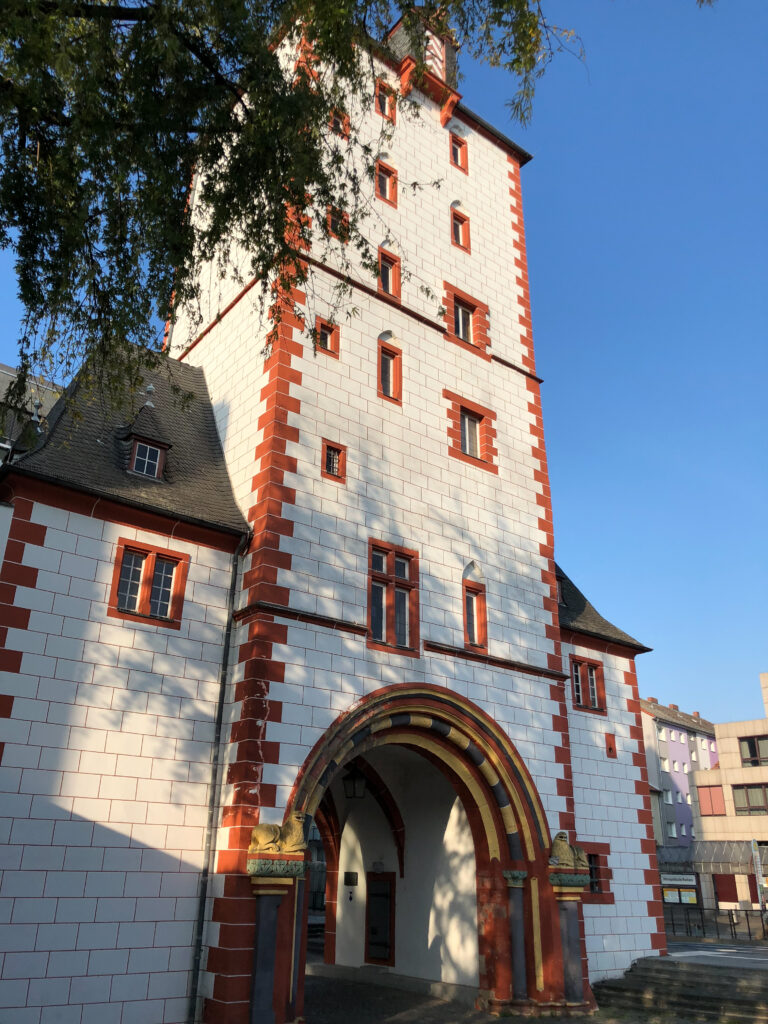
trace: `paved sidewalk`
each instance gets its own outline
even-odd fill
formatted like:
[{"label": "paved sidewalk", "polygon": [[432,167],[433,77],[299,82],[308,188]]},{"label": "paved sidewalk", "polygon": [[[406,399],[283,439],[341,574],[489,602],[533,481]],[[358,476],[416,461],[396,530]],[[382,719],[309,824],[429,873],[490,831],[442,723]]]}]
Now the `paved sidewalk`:
[{"label": "paved sidewalk", "polygon": [[[306,976],[305,1013],[307,1024],[499,1024],[499,1019],[457,1004],[392,988],[319,977]],[[596,1015],[571,1017],[569,1021],[593,1024],[697,1024],[696,1017],[683,1018],[672,1015],[641,1012],[633,1013],[612,1013],[599,1011]],[[515,1017],[522,1024],[552,1024],[558,1018],[546,1017]]]}]

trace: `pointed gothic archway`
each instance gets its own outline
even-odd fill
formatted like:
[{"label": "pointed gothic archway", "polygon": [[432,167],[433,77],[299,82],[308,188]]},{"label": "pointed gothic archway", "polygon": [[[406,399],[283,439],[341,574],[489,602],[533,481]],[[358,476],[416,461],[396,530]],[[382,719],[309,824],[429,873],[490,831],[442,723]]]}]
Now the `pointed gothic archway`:
[{"label": "pointed gothic archway", "polygon": [[[328,831],[328,795],[352,763],[373,759],[383,767],[396,749],[406,750],[412,763],[415,754],[446,779],[462,806],[474,853],[477,928],[478,1000],[499,1008],[519,1000],[553,1004],[573,1000],[573,992],[566,993],[567,975],[581,974],[579,964],[567,964],[564,972],[561,894],[552,883],[549,860],[551,839],[541,800],[528,770],[504,730],[471,701],[450,690],[426,684],[397,684],[378,690],[341,715],[316,744],[298,774],[286,810],[286,818],[298,812]],[[291,937],[291,949],[277,950],[275,961],[275,992],[286,992],[287,1003],[276,1010],[276,1022],[294,1020],[302,1015],[305,948],[300,940],[302,907],[298,895],[293,901],[285,901],[283,913],[294,918],[282,931]],[[335,862],[328,886],[336,885],[342,827],[337,819],[329,834]],[[410,972],[393,962],[394,970],[406,974]],[[378,795],[383,810],[389,797]],[[336,889],[330,892],[335,913]],[[572,945],[565,960],[574,959]]]}]

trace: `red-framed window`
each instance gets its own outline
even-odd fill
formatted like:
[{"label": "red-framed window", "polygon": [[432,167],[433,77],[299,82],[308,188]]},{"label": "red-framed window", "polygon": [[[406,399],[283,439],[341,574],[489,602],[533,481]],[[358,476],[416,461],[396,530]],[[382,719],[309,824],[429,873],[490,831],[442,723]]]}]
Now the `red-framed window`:
[{"label": "red-framed window", "polygon": [[334,238],[345,243],[349,241],[349,215],[335,207],[329,206],[327,209],[327,218],[326,222],[329,235]]},{"label": "red-framed window", "polygon": [[466,648],[487,651],[487,620],[486,589],[484,584],[464,579],[463,586],[464,644]]},{"label": "red-framed window", "polygon": [[349,115],[339,108],[333,108],[330,114],[329,121],[329,127],[332,132],[347,140],[349,139],[351,130],[351,124]]},{"label": "red-framed window", "polygon": [[452,131],[449,135],[449,147],[450,161],[451,165],[459,169],[465,173],[468,173],[468,151],[467,142]]},{"label": "red-framed window", "polygon": [[375,85],[374,104],[376,111],[380,116],[394,124],[396,121],[396,98],[394,90],[382,79],[378,78]]},{"label": "red-framed window", "polygon": [[109,616],[135,621],[153,621],[169,628],[180,629],[185,588],[190,559],[189,555],[121,538],[118,542],[109,601],[107,612]]},{"label": "red-framed window", "polygon": [[139,438],[134,438],[129,463],[129,471],[155,479],[161,479],[164,469],[166,457],[166,448],[150,441]]},{"label": "red-framed window", "polygon": [[445,311],[446,334],[449,341],[490,360],[490,329],[489,306],[473,296],[444,281],[443,307]]},{"label": "red-framed window", "polygon": [[315,338],[316,350],[320,351],[335,358],[339,358],[340,338],[340,330],[338,326],[323,318],[317,317],[315,328]]},{"label": "red-framed window", "polygon": [[726,815],[723,790],[722,785],[716,786],[701,786],[697,787],[697,791],[701,816],[711,816]]},{"label": "red-framed window", "polygon": [[375,649],[388,650],[396,649],[402,654],[419,657],[419,574],[418,553],[414,550],[402,548],[382,541],[369,540],[368,646]]},{"label": "red-framed window", "polygon": [[611,889],[612,871],[609,866],[610,844],[606,843],[579,842],[586,853],[589,865],[589,873],[590,879],[588,888],[583,891],[582,898],[583,903],[604,904],[614,904],[615,896]]},{"label": "red-framed window", "polygon": [[468,253],[471,253],[470,236],[470,224],[469,217],[456,209],[451,209],[451,239],[452,245],[459,248]]},{"label": "red-framed window", "polygon": [[397,207],[397,197],[398,179],[397,172],[394,168],[377,159],[375,167],[375,196],[393,207]]},{"label": "red-framed window", "polygon": [[393,253],[379,246],[378,253],[378,266],[379,270],[378,283],[378,291],[399,300],[401,296],[401,260]]},{"label": "red-framed window", "polygon": [[346,460],[347,450],[345,446],[322,438],[321,467],[321,476],[339,483],[346,483]]},{"label": "red-framed window", "polygon": [[602,662],[571,655],[570,661],[573,704],[574,709],[605,715],[606,711],[606,703],[603,666]]},{"label": "red-framed window", "polygon": [[496,434],[495,423],[496,413],[445,389],[442,396],[449,401],[448,412],[448,426],[449,454],[459,459],[491,472],[499,473],[495,460],[499,454],[495,446]]},{"label": "red-framed window", "polygon": [[397,404],[402,404],[402,350],[388,343],[380,341],[378,345],[377,374],[377,393],[380,397]]}]

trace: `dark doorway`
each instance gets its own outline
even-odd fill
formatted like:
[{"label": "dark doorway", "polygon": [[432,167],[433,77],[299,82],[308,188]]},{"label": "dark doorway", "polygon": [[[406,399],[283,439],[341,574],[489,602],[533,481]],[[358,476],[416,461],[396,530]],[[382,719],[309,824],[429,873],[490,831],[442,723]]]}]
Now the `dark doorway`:
[{"label": "dark doorway", "polygon": [[365,961],[371,963],[394,965],[395,889],[395,872],[374,873],[370,871],[367,875],[366,931]]}]

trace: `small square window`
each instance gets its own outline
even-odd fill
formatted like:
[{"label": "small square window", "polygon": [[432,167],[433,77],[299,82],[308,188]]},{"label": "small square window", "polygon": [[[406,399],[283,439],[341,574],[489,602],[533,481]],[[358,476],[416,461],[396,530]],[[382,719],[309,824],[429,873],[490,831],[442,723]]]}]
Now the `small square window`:
[{"label": "small square window", "polygon": [[346,447],[323,439],[322,446],[322,462],[321,475],[325,478],[341,483],[346,483]]},{"label": "small square window", "polygon": [[396,97],[392,88],[382,79],[377,79],[375,87],[374,105],[377,113],[386,120],[396,123]]},{"label": "small square window", "polygon": [[327,320],[317,317],[315,327],[315,341],[316,351],[338,358],[339,355],[340,331],[339,327]]},{"label": "small square window", "polygon": [[676,824],[673,822],[667,822],[667,836],[670,838],[677,838],[677,833]]},{"label": "small square window", "polygon": [[470,245],[470,225],[469,218],[465,215],[456,210],[451,210],[451,240],[453,245],[467,252],[471,252]]},{"label": "small square window", "polygon": [[680,804],[683,802],[683,796],[682,794],[679,790],[677,793],[677,803]]},{"label": "small square window", "polygon": [[116,560],[107,612],[109,616],[129,619],[138,621],[153,620],[171,628],[180,628],[186,578],[190,560],[189,556],[158,548],[136,544],[132,541],[122,539],[118,542]]},{"label": "small square window", "polygon": [[397,256],[379,247],[379,270],[378,291],[399,300],[401,293],[400,260]]},{"label": "small square window", "polygon": [[498,452],[495,446],[496,432],[494,425],[496,414],[492,411],[468,402],[451,392],[444,390],[443,397],[449,400],[448,419],[449,454],[493,473],[498,473],[498,467],[495,462]]},{"label": "small square window", "polygon": [[467,173],[468,171],[468,155],[467,142],[456,134],[450,132],[450,163],[455,167]]},{"label": "small square window", "polygon": [[400,350],[388,344],[380,342],[378,348],[378,381],[377,392],[379,396],[399,405],[402,400],[402,354]]},{"label": "small square window", "polygon": [[676,730],[672,730],[670,734],[670,737],[671,741],[676,742],[678,739],[678,734]]},{"label": "small square window", "polygon": [[673,760],[672,765],[674,771],[679,771],[679,763],[677,760]]},{"label": "small square window", "polygon": [[330,236],[345,243],[349,240],[349,215],[335,207],[328,207],[327,214],[327,229]]},{"label": "small square window", "polygon": [[443,309],[448,340],[490,360],[490,316],[489,307],[484,303],[458,289],[450,283],[444,281]]},{"label": "small square window", "polygon": [[397,182],[398,184],[397,171],[380,160],[376,162],[375,173],[375,193],[378,198],[391,205],[397,208]]},{"label": "small square window", "polygon": [[670,789],[664,789],[663,792],[664,802],[671,805],[673,802],[673,795]]},{"label": "small square window", "polygon": [[662,771],[669,772],[669,759],[666,757],[660,757],[660,766]]},{"label": "small square window", "polygon": [[141,441],[134,441],[133,455],[130,466],[131,470],[139,474],[154,478],[160,478],[164,462],[164,452],[161,448],[153,446]]},{"label": "small square window", "polygon": [[658,733],[658,738],[662,741],[666,741],[667,737],[667,732],[665,727],[661,726],[657,729]]},{"label": "small square window", "polygon": [[681,822],[680,827],[680,834],[681,836],[685,836],[687,835],[686,824]]},{"label": "small square window", "polygon": [[349,116],[338,108],[334,108],[331,112],[329,120],[329,126],[331,131],[345,139],[349,139],[351,126]]}]

